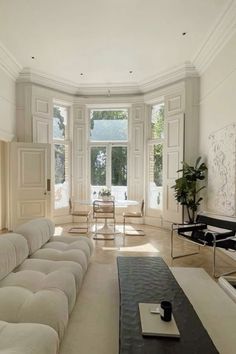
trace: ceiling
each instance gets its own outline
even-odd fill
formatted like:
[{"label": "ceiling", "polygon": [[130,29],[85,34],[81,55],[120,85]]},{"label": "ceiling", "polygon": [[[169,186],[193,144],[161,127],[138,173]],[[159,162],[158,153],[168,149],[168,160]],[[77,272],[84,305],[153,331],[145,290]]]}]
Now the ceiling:
[{"label": "ceiling", "polygon": [[88,0],[20,0],[14,1],[0,0],[0,40],[23,68],[27,68],[80,85],[139,84],[147,82],[157,75],[179,65],[187,61],[192,61],[229,3],[229,0]]}]

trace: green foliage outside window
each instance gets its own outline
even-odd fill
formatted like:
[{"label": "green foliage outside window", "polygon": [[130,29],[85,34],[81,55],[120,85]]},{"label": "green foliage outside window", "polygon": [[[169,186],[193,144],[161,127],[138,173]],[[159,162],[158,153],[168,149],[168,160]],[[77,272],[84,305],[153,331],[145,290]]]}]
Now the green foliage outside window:
[{"label": "green foliage outside window", "polygon": [[102,111],[96,110],[92,110],[90,120],[90,136],[91,140],[96,141],[126,141],[128,137],[128,110],[106,110]]},{"label": "green foliage outside window", "polygon": [[54,145],[55,149],[55,184],[64,183],[65,181],[65,145],[61,144],[56,144]]},{"label": "green foliage outside window", "polygon": [[153,106],[152,115],[152,121],[151,125],[152,133],[152,138],[155,139],[159,139],[164,137],[164,104],[159,104],[161,105]]},{"label": "green foliage outside window", "polygon": [[[122,110],[92,110],[90,118],[90,133],[92,141],[105,141],[110,143],[112,141],[127,141],[128,137],[128,109]],[[127,146],[112,146],[111,150],[111,186],[127,186]],[[91,147],[91,185],[96,186],[103,186],[110,182],[106,180],[106,147]]]},{"label": "green foliage outside window", "polygon": [[94,128],[94,121],[97,120],[121,120],[128,119],[128,114],[127,110],[115,111],[110,110],[106,110],[102,111],[95,110],[91,112],[90,129],[93,130]]},{"label": "green foliage outside window", "polygon": [[[158,104],[160,105],[153,106],[152,113],[151,132],[152,130],[152,139],[162,139],[164,136],[164,104]],[[157,187],[158,186],[162,186],[163,180],[162,172],[163,170],[163,144],[162,143],[154,145],[153,149],[154,165],[154,181]]]},{"label": "green foliage outside window", "polygon": [[[65,183],[65,177],[66,179],[65,172],[65,145],[61,144],[56,144],[54,145],[55,163],[55,184]],[[64,140],[65,138],[65,119],[61,113],[60,106],[58,106],[54,105],[53,110],[53,135],[54,139]]]},{"label": "green foliage outside window", "polygon": [[[54,105],[53,110],[54,126],[54,130],[57,131],[57,129],[59,129],[60,135],[62,139],[65,139],[65,123],[64,118],[61,114],[61,111],[59,106]],[[55,136],[55,133],[57,132],[54,132],[54,138],[58,138],[58,136]],[[57,133],[56,135],[58,135]]]},{"label": "green foliage outside window", "polygon": [[91,184],[94,185],[98,186],[102,186],[106,185],[106,148],[102,147],[92,147],[91,150]]},{"label": "green foliage outside window", "polygon": [[112,185],[115,186],[126,186],[127,184],[127,148],[125,147],[113,147],[112,150]]},{"label": "green foliage outside window", "polygon": [[162,186],[163,180],[163,145],[161,144],[157,144],[159,145],[155,145],[153,149],[154,159],[154,181],[157,187],[158,186]]}]

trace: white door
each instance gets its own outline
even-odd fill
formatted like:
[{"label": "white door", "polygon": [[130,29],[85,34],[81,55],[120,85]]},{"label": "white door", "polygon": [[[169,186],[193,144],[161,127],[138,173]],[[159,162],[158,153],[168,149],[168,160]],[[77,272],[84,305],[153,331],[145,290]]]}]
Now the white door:
[{"label": "white door", "polygon": [[18,143],[14,142],[10,144],[10,196],[10,206],[9,210],[10,218],[10,223],[9,228],[13,229],[18,225],[35,218],[46,217],[51,217],[51,159],[50,144],[28,143]]}]

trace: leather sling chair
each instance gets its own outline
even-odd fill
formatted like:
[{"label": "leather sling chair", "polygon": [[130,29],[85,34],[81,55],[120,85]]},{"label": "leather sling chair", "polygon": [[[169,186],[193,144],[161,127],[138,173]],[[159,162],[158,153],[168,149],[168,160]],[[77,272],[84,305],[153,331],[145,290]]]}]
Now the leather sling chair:
[{"label": "leather sling chair", "polygon": [[[179,224],[173,223],[171,233],[171,255],[172,259],[198,254],[201,246],[209,246],[213,248],[213,276],[217,278],[222,275],[231,274],[236,272],[236,269],[226,273],[222,274],[217,274],[216,269],[216,254],[217,248],[221,248],[226,250],[236,252],[236,219],[230,217],[222,216],[215,216],[204,213],[197,214],[196,223],[190,224],[185,223],[183,224]],[[191,253],[179,255],[174,255],[174,233],[180,238],[195,244],[198,245],[198,252]]]}]

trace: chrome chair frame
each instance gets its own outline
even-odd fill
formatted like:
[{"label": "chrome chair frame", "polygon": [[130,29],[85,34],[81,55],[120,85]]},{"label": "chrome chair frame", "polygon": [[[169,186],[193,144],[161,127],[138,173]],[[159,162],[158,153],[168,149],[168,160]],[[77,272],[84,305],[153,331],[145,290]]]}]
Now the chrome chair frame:
[{"label": "chrome chair frame", "polygon": [[[123,233],[125,236],[126,232],[125,233],[126,220],[124,219],[129,218],[142,218],[144,214],[144,198],[141,202],[141,205],[140,212],[127,212],[129,213],[124,212],[123,215]],[[136,230],[143,233],[141,234],[144,235],[144,234],[143,230]]]},{"label": "chrome chair frame", "polygon": [[[95,221],[95,228],[94,235],[93,239],[98,240],[109,240],[114,239],[114,236],[112,237],[108,235],[113,235],[116,233],[115,229],[116,225],[115,212],[115,204],[114,199],[112,200],[94,200],[93,203],[93,218]],[[102,229],[98,230],[97,223],[98,219],[104,219],[104,225]],[[113,220],[113,231],[110,231],[107,222],[109,219]],[[100,234],[104,235],[103,237],[99,237],[98,234]]]},{"label": "chrome chair frame", "polygon": [[[174,259],[190,256],[197,254],[199,255],[200,247],[204,247],[209,246],[213,248],[213,266],[212,273],[215,278],[217,278],[224,275],[228,275],[236,272],[236,269],[231,271],[219,274],[217,271],[217,248],[223,248],[229,250],[236,251],[236,222],[228,221],[222,218],[222,219],[210,217],[203,214],[198,214],[196,223],[190,224],[179,224],[173,223],[171,230],[171,258]],[[177,237],[194,245],[198,246],[198,251],[186,254],[174,255],[174,233],[176,233]],[[223,230],[217,231],[211,230],[211,227],[216,227]]]},{"label": "chrome chair frame", "polygon": [[70,233],[75,233],[75,234],[79,233],[88,234],[90,230],[90,220],[91,210],[81,210],[75,211],[73,208],[73,206],[71,198],[69,200],[69,211],[70,215],[78,217],[84,217],[86,220],[86,227],[82,226],[71,227],[68,231]]}]

